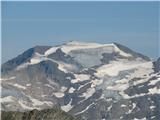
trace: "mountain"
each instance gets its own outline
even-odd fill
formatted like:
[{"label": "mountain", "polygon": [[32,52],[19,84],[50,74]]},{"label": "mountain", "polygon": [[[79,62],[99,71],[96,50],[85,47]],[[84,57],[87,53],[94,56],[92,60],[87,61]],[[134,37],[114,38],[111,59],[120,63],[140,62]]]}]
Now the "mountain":
[{"label": "mountain", "polygon": [[2,73],[1,83],[2,91],[1,97],[2,111],[29,111],[35,109],[39,110],[48,109],[55,107],[57,107],[74,116],[83,120],[117,120],[121,119],[123,120],[142,119],[157,120],[160,116],[160,75],[157,69],[159,62],[154,62],[149,58],[122,45],[117,43],[106,44],[90,43],[71,41],[71,42],[61,45],[50,47],[52,46],[37,46],[30,49],[13,59],[3,64],[1,69]]}]

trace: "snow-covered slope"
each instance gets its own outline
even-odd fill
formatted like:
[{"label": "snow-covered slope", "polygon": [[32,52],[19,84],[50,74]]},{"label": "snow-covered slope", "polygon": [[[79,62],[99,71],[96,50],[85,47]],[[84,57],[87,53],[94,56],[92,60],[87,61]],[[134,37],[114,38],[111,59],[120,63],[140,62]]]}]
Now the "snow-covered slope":
[{"label": "snow-covered slope", "polygon": [[7,62],[2,65],[2,75],[1,82],[2,92],[1,101],[3,110],[10,111],[23,111],[37,109],[51,108],[56,106],[69,113],[84,120],[113,120],[113,119],[117,120],[122,119],[126,120],[131,119],[158,119],[160,115],[160,75],[155,68],[155,66],[149,58],[141,54],[135,52],[124,46],[117,43],[107,44],[89,43],[73,41],[62,45],[50,47],[46,46],[37,46],[28,50],[17,57]]}]

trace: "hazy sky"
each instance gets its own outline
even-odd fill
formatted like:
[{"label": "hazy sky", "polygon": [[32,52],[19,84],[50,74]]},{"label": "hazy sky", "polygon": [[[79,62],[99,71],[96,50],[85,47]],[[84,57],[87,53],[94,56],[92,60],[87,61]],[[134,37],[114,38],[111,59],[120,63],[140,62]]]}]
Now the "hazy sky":
[{"label": "hazy sky", "polygon": [[158,8],[160,5],[158,2],[2,2],[2,63],[18,55],[28,49],[36,45],[52,45],[52,46],[66,42],[72,40],[87,41],[91,42],[106,43],[117,42],[122,44],[136,51],[144,54],[152,58],[156,58],[159,56],[158,51],[159,43],[160,39],[158,37],[159,32],[158,29],[158,17],[160,14]]}]

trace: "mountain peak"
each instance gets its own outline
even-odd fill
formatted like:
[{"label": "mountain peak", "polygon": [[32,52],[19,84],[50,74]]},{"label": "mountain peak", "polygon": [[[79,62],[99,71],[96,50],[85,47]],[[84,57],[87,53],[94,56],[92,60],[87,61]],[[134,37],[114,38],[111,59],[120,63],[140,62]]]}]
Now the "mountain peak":
[{"label": "mountain peak", "polygon": [[[139,53],[135,52],[128,48],[120,44],[115,42],[108,44],[102,44],[90,42],[72,41],[68,42],[68,43],[57,46],[52,46],[54,47],[48,46],[36,46],[32,48],[29,49],[20,55],[15,58],[11,60],[10,60],[2,65],[3,67],[2,72],[4,72],[12,70],[23,63],[30,62],[33,57],[35,58],[35,53],[37,53],[41,56],[37,57],[36,56],[36,60],[41,61],[40,59],[42,59],[42,55],[45,59],[48,59],[48,55],[50,55],[54,53],[57,53],[57,56],[55,57],[62,56],[61,54],[56,52],[59,48],[63,53],[64,54],[68,55],[77,61],[81,64],[87,65],[90,64],[89,66],[93,66],[101,63],[101,60],[104,54],[107,55],[106,59],[111,59],[107,57],[110,57],[118,59],[120,58],[125,59],[135,60],[138,58],[145,61],[147,60],[147,61],[151,60],[149,58]],[[89,63],[86,62],[86,61],[91,58],[93,61]]]}]

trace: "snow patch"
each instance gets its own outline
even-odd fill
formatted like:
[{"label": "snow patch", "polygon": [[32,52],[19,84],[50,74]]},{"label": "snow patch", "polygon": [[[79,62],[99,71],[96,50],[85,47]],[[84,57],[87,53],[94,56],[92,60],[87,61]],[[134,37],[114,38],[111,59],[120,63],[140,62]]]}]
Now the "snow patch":
[{"label": "snow patch", "polygon": [[150,94],[160,94],[160,89],[156,87],[152,88],[150,88],[149,91]]},{"label": "snow patch", "polygon": [[160,78],[150,81],[151,82],[147,85],[154,85],[159,82],[160,82]]},{"label": "snow patch", "polygon": [[6,102],[14,102],[14,101],[16,98],[12,96],[5,96],[7,97],[0,98],[0,101],[1,103]]},{"label": "snow patch", "polygon": [[38,53],[35,53],[35,54],[32,59],[31,59],[29,64],[31,65],[40,63],[42,61],[46,60],[48,58],[45,58],[45,56]]},{"label": "snow patch", "polygon": [[30,65],[32,65],[40,63],[42,61],[44,61],[48,59],[43,55],[40,54],[36,52],[32,58],[31,58],[29,62],[24,63],[18,66],[17,66],[16,70],[20,70],[29,66]]},{"label": "snow patch", "polygon": [[40,106],[46,104],[49,106],[52,106],[54,104],[50,101],[41,101],[30,96],[28,96],[32,102],[33,104],[33,106]]},{"label": "snow patch", "polygon": [[72,83],[77,83],[88,80],[90,79],[90,75],[82,74],[74,74],[75,78],[76,79],[72,79],[71,82]]},{"label": "snow patch", "polygon": [[71,93],[73,93],[75,90],[75,88],[71,87],[68,92]]},{"label": "snow patch", "polygon": [[107,109],[107,111],[110,111],[112,107],[112,105],[110,105]]},{"label": "snow patch", "polygon": [[64,93],[67,89],[67,87],[62,86],[60,90],[58,92],[54,92],[51,94],[57,97],[57,98],[61,98],[64,97],[65,93]]},{"label": "snow patch", "polygon": [[67,87],[62,86],[60,90],[61,92],[65,92],[67,89]]},{"label": "snow patch", "polygon": [[26,87],[19,84],[10,84],[18,88],[22,89],[26,89]]},{"label": "snow patch", "polygon": [[150,109],[152,109],[156,108],[156,106],[150,106]]},{"label": "snow patch", "polygon": [[60,47],[53,47],[49,49],[43,54],[46,56],[47,56],[55,52],[56,52],[56,50]]},{"label": "snow patch", "polygon": [[1,81],[11,80],[17,78],[14,76],[7,78],[0,78],[0,82]]},{"label": "snow patch", "polygon": [[85,99],[87,99],[92,96],[95,92],[96,91],[95,88],[88,88],[86,92],[82,93],[83,94],[79,97],[85,97]]},{"label": "snow patch", "polygon": [[63,92],[54,92],[52,95],[56,96],[57,98],[61,98],[65,95],[64,94]]},{"label": "snow patch", "polygon": [[57,98],[61,98],[64,97],[65,93],[64,93],[67,89],[67,87],[62,86],[60,90],[56,92],[54,92],[51,94],[57,97]]},{"label": "snow patch", "polygon": [[126,105],[122,104],[121,107],[126,107]]},{"label": "snow patch", "polygon": [[132,120],[148,120],[145,118],[140,118],[142,119],[135,118]]},{"label": "snow patch", "polygon": [[72,101],[72,98],[71,100],[67,105],[61,106],[61,109],[66,112],[70,111],[71,110],[73,106],[71,105]]},{"label": "snow patch", "polygon": [[27,87],[31,86],[31,84],[26,84]]},{"label": "snow patch", "polygon": [[18,101],[18,102],[21,106],[22,108],[26,110],[31,110],[36,108],[33,107],[28,107],[30,106],[26,105],[26,102],[21,100]]},{"label": "snow patch", "polygon": [[94,79],[96,80],[92,80],[92,82],[91,87],[95,87],[103,83],[103,79],[98,80],[100,79],[98,79]]}]

